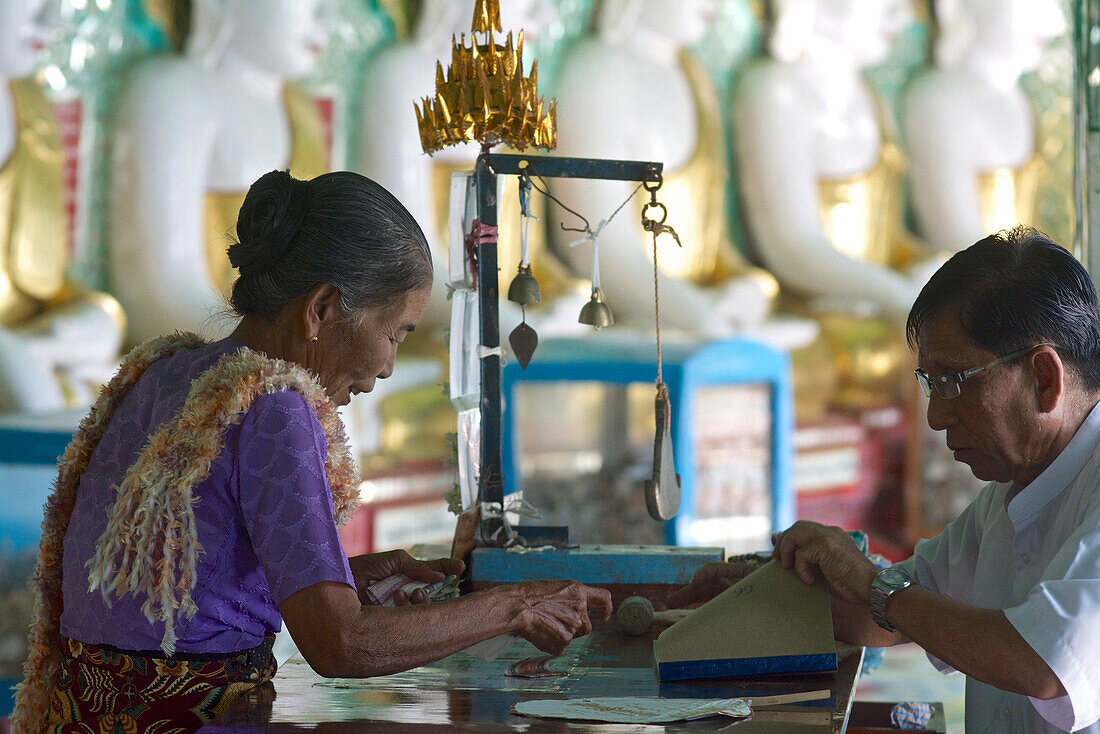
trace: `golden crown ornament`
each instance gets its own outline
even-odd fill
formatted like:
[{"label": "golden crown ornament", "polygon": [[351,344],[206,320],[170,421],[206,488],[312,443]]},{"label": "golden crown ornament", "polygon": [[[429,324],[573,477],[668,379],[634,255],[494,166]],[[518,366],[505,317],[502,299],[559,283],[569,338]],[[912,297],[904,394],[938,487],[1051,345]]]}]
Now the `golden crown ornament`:
[{"label": "golden crown ornament", "polygon": [[[484,145],[494,145],[502,142],[521,152],[529,146],[550,150],[556,146],[556,100],[547,101],[537,93],[537,60],[533,63],[529,77],[523,77],[523,32],[519,31],[515,45],[510,31],[502,45],[495,42],[494,31],[502,32],[498,0],[476,0],[469,45],[464,34],[458,39],[453,38],[451,62],[445,76],[441,62],[437,62],[436,91],[434,97],[424,97],[420,107],[414,103],[423,151],[430,154],[449,146],[476,141]],[[482,34],[483,43],[478,43],[476,34]]]}]

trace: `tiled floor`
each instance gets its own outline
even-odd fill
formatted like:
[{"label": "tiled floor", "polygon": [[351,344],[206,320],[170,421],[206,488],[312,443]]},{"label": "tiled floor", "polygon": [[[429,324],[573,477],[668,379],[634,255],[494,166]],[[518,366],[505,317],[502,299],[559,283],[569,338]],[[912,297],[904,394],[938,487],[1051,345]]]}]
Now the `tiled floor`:
[{"label": "tiled floor", "polygon": [[921,648],[914,644],[910,643],[886,649],[881,667],[863,673],[856,692],[856,700],[885,701],[938,701],[944,705],[948,734],[963,734],[964,720],[964,677],[959,674],[947,676],[941,674],[930,664]]}]

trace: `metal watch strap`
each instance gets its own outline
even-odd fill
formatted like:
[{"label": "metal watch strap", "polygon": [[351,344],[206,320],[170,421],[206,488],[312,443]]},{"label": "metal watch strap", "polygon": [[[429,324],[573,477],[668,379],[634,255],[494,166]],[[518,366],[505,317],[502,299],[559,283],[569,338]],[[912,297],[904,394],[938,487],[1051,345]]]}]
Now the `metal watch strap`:
[{"label": "metal watch strap", "polygon": [[[906,571],[900,568],[890,567],[877,573],[871,585],[870,608],[872,619],[881,627],[890,632],[898,631],[886,618],[886,602],[895,593],[912,585],[912,579]],[[888,578],[892,576],[898,576],[896,580]]]}]

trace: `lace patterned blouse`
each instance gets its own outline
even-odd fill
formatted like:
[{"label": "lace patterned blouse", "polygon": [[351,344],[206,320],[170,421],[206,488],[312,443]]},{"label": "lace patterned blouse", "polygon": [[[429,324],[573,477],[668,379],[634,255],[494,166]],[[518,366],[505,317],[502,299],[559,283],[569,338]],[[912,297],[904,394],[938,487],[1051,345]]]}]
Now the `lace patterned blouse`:
[{"label": "lace patterned blouse", "polygon": [[[324,468],[327,445],[320,423],[299,393],[289,391],[260,395],[240,422],[228,429],[224,446],[207,479],[194,489],[197,536],[203,550],[197,565],[197,581],[192,596],[199,610],[192,619],[177,620],[177,653],[223,653],[251,648],[282,626],[277,604],[299,590],[324,580],[355,585],[334,524],[331,493]],[[244,345],[228,338],[193,350],[183,349],[151,365],[120,403],[80,482],[74,511],[64,542],[62,635],[91,644],[107,644],[127,650],[157,651],[164,631],[162,622],[150,623],[140,611],[144,597],[105,598],[97,591],[89,593],[87,564],[103,531],[120,482],[157,428],[180,410],[194,380],[222,356]]]}]

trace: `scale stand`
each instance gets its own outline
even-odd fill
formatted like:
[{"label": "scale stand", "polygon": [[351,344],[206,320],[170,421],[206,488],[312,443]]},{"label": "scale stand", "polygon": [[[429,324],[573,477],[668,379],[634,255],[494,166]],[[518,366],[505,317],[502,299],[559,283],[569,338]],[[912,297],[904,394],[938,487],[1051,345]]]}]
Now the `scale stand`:
[{"label": "scale stand", "polygon": [[[499,297],[497,247],[495,238],[477,244],[477,257],[480,322],[480,343],[484,348],[480,361],[481,395],[480,402],[481,422],[479,502],[504,505],[501,445],[501,357],[493,351],[500,346]],[[526,174],[543,178],[576,178],[623,181],[644,183],[659,181],[663,170],[663,163],[582,158],[482,153],[477,160],[475,170],[475,186],[477,202],[477,219],[483,226],[497,227],[497,176]],[[524,537],[534,544],[568,544],[568,528],[523,526]],[[502,521],[500,517],[482,517],[478,545],[496,545],[504,542],[500,532]]]}]

